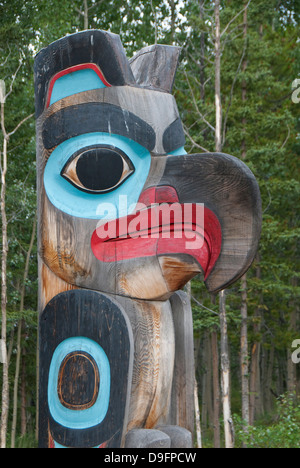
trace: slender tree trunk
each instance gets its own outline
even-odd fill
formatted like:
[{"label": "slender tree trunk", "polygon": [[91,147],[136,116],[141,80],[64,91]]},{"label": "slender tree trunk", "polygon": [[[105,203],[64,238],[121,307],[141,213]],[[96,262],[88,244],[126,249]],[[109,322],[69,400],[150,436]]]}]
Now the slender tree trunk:
[{"label": "slender tree trunk", "polygon": [[[36,408],[35,427],[35,437],[36,441],[38,441],[39,433],[39,331],[37,333],[36,346]],[[38,331],[39,329],[39,327],[38,326]]]},{"label": "slender tree trunk", "polygon": [[26,349],[27,348],[23,347],[22,352],[22,359],[21,380],[21,437],[22,437],[26,434],[27,430],[27,424],[26,403],[27,400],[26,395]]},{"label": "slender tree trunk", "polygon": [[89,26],[89,13],[88,4],[87,0],[84,0],[84,30],[87,30]]},{"label": "slender tree trunk", "polygon": [[194,391],[194,395],[195,413],[196,430],[197,442],[197,448],[202,448],[201,428],[200,413],[199,403],[198,392],[198,387],[196,378],[195,377]]},{"label": "slender tree trunk", "polygon": [[[242,295],[241,316],[242,320],[241,329],[241,357],[241,373],[242,395],[242,416],[244,423],[244,430],[247,430],[247,426],[249,425],[249,367],[248,344],[248,319],[247,296],[247,274],[245,273],[242,277],[241,283],[242,291]],[[246,125],[247,123],[246,118],[243,118],[243,132],[244,136],[242,142],[242,159],[245,159],[247,154],[246,137]],[[247,9],[245,7],[243,20],[244,26],[243,33],[244,41],[247,42]],[[242,99],[243,105],[245,105],[247,98],[246,80],[243,78],[242,87]],[[245,72],[247,67],[247,59],[246,54],[242,65],[242,71]],[[244,2],[244,6],[246,7],[248,1]]]},{"label": "slender tree trunk", "polygon": [[[23,324],[23,320],[21,317],[18,324],[17,341],[17,354],[15,375],[14,384],[14,395],[13,418],[12,424],[11,443],[11,448],[15,447],[16,428],[17,422],[18,398],[19,377],[20,371],[20,364],[22,351],[21,348],[21,339]],[[31,254],[34,242],[36,231],[36,221],[37,217],[35,214],[32,230],[31,238],[29,246],[26,257],[24,272],[23,277],[23,282],[21,291],[19,313],[22,314],[24,309],[24,305],[26,285],[28,274]]]},{"label": "slender tree trunk", "polygon": [[[201,85],[200,94],[202,102],[204,103],[205,99],[205,34],[202,32],[200,36],[200,49],[201,53],[200,60],[200,81]],[[199,0],[200,14],[200,18],[203,22],[204,18],[204,0]]]},{"label": "slender tree trunk", "polygon": [[6,198],[6,184],[7,162],[7,151],[9,136],[6,132],[4,122],[4,101],[1,104],[1,127],[3,135],[3,148],[1,162],[1,206],[2,228],[2,251],[1,274],[1,302],[2,320],[1,339],[2,349],[4,354],[3,358],[3,372],[2,395],[1,429],[1,448],[6,448],[6,439],[9,403],[9,389],[8,370],[7,347],[7,284],[6,280],[8,247],[7,234]]},{"label": "slender tree trunk", "polygon": [[[196,432],[197,442],[197,446],[198,448],[202,448],[201,426],[201,419],[199,403],[198,390],[198,386],[196,374],[197,374],[196,370],[197,368],[198,354],[199,350],[194,344],[194,351],[195,357],[194,355],[195,367],[194,388],[194,396],[195,418]],[[189,281],[186,285],[186,292],[188,296],[190,303],[192,296],[191,281]],[[198,347],[199,349],[199,344]]]},{"label": "slender tree trunk", "polygon": [[[249,415],[249,424],[252,425],[254,424],[256,412],[257,404],[258,400],[260,396],[260,368],[259,364],[261,351],[261,344],[259,340],[256,340],[253,344],[251,348],[250,376],[250,382]],[[253,330],[255,336],[259,336],[261,329],[261,316],[260,305],[263,299],[260,296],[258,306],[256,309],[254,316]],[[256,277],[259,281],[261,278],[260,257],[257,257],[258,263],[256,270]]]},{"label": "slender tree trunk", "polygon": [[214,420],[213,418],[214,438],[214,448],[220,448],[221,444],[220,439],[220,393],[219,370],[219,357],[218,342],[217,333],[215,329],[211,334],[212,357],[213,379],[213,414]]},{"label": "slender tree trunk", "polygon": [[[226,294],[224,290],[219,293],[219,309],[220,321],[221,343],[221,382],[225,439],[225,444],[226,448],[233,448],[234,444],[234,436],[233,423],[231,415],[230,392],[229,386],[230,380],[230,366],[228,348],[227,323],[226,310]],[[221,91],[221,41],[220,18],[220,0],[215,0],[214,4],[215,24],[215,100],[216,114],[215,137],[215,146],[216,152],[222,152],[222,114]]]},{"label": "slender tree trunk", "polygon": [[272,402],[271,398],[272,394],[271,392],[272,386],[272,381],[274,365],[274,346],[273,344],[267,354],[268,358],[266,363],[265,370],[264,386],[263,386],[261,394],[263,395],[263,403],[261,407],[267,414],[271,412],[272,408]]},{"label": "slender tree trunk", "polygon": [[203,437],[205,437],[206,430],[209,425],[213,420],[212,397],[212,376],[211,361],[212,363],[211,351],[210,336],[208,331],[206,331],[204,336],[203,345],[203,353],[202,364],[204,371],[202,377],[202,412],[201,410],[202,417]]},{"label": "slender tree trunk", "polygon": [[221,341],[221,382],[223,405],[224,430],[225,434],[225,448],[234,448],[234,432],[233,423],[231,415],[230,390],[230,365],[228,343],[227,326],[226,309],[225,292],[224,290],[219,293],[220,311],[220,319]]},{"label": "slender tree trunk", "polygon": [[[291,347],[289,347],[287,351],[287,393],[288,391],[291,395],[292,394],[297,391],[296,390],[297,385],[296,384],[296,366],[293,362],[291,358]],[[297,329],[297,318],[296,320],[297,314],[296,307],[294,304],[294,308],[291,313],[289,321],[289,327],[290,331],[298,330]]]},{"label": "slender tree trunk", "polygon": [[260,378],[259,366],[260,348],[260,343],[256,342],[252,346],[251,355],[250,378],[250,388],[249,411],[249,424],[252,425],[254,424],[256,413],[256,402],[259,397],[258,385],[258,381]]},{"label": "slender tree trunk", "polygon": [[176,19],[176,9],[175,0],[168,0],[171,12],[171,43],[173,44],[175,40],[175,29],[176,23],[175,25]]},{"label": "slender tree trunk", "polygon": [[[247,46],[248,24],[248,10],[247,6],[248,0],[244,0],[244,6],[245,8],[243,18],[243,35],[245,46],[245,52],[243,61],[242,66],[242,72],[245,73],[248,64],[247,53]],[[245,160],[247,155],[246,134],[247,119],[244,116],[242,122],[243,124],[243,128],[242,151],[242,159]],[[242,82],[242,101],[244,106],[246,105],[247,97],[247,85],[245,77]]]},{"label": "slender tree trunk", "polygon": [[[247,150],[246,145],[246,126],[247,122],[245,117],[243,117],[243,132],[244,136],[242,142],[242,159],[245,159],[246,157]],[[247,16],[248,14],[248,10],[249,9],[245,8],[243,22],[244,23],[243,32],[244,41],[246,42],[247,40],[248,26],[248,20]],[[247,80],[243,79],[242,86],[242,99],[243,105],[245,105],[247,98],[247,88],[246,81]],[[247,55],[245,52],[245,55],[242,66],[242,71],[245,72],[247,68]],[[248,1],[244,2],[244,6],[246,7]]]},{"label": "slender tree trunk", "polygon": [[13,409],[12,431],[11,434],[11,448],[15,448],[15,441],[16,429],[17,419],[18,397],[18,393],[19,375],[21,355],[21,340],[22,324],[22,320],[19,320],[18,324],[17,339],[17,346],[16,367],[14,383]]},{"label": "slender tree trunk", "polygon": [[213,395],[212,386],[212,360],[211,345],[211,341],[209,332],[207,332],[206,347],[206,379],[205,398],[207,411],[208,423],[209,427],[212,424],[213,420],[213,403],[212,399]]},{"label": "slender tree trunk", "polygon": [[244,430],[247,430],[249,423],[249,373],[248,350],[248,329],[247,298],[247,277],[245,273],[242,278],[242,300],[241,313],[242,321],[241,328],[240,361],[241,373],[242,395],[242,417],[244,424]]},{"label": "slender tree trunk", "polygon": [[222,143],[221,139],[222,131],[222,115],[221,92],[221,43],[220,20],[220,0],[215,0],[215,100],[216,114],[215,137],[215,146],[216,152],[221,152],[222,148]]},{"label": "slender tree trunk", "polygon": [[207,424],[207,393],[206,389],[207,373],[207,348],[206,344],[207,340],[207,332],[205,332],[202,346],[203,350],[202,354],[202,358],[201,362],[203,363],[202,366],[204,370],[201,380],[202,388],[202,404],[201,408],[202,422],[202,430],[203,438],[207,437],[206,436]]},{"label": "slender tree trunk", "polygon": [[[296,366],[293,362],[291,358],[291,347],[289,347],[287,351],[287,391],[291,394],[296,393],[297,389],[297,377]],[[289,320],[289,330],[292,332],[297,330],[297,319],[299,308],[298,304],[295,300],[291,300],[290,303],[291,312]],[[291,282],[292,287],[296,288],[298,283],[297,277],[292,277]],[[297,255],[296,251],[296,247],[294,247],[294,255]]]}]

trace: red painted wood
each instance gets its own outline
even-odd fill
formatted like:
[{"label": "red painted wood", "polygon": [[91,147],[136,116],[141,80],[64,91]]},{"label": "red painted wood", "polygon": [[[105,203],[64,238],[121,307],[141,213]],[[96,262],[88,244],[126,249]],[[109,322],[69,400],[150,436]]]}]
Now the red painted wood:
[{"label": "red painted wood", "polygon": [[52,93],[55,82],[61,77],[80,70],[87,69],[91,69],[95,72],[96,72],[103,84],[108,87],[112,86],[107,82],[99,68],[96,64],[90,63],[86,63],[88,64],[80,64],[63,70],[56,74],[51,80],[49,86],[46,107],[47,108],[49,107]]},{"label": "red painted wood", "polygon": [[[195,258],[201,266],[207,278],[220,254],[222,242],[221,226],[216,216],[212,211],[200,204],[179,204],[175,188],[165,186],[150,188],[141,194],[139,202],[145,204],[145,209],[139,210],[135,213],[106,223],[95,230],[91,239],[91,247],[94,254],[99,261],[108,262],[116,262],[127,259],[169,254],[188,254]],[[167,219],[162,215],[163,211],[162,203],[167,208]],[[198,210],[202,210],[202,216],[197,217]],[[168,211],[171,206],[175,211]],[[175,210],[178,209],[178,218]]]}]

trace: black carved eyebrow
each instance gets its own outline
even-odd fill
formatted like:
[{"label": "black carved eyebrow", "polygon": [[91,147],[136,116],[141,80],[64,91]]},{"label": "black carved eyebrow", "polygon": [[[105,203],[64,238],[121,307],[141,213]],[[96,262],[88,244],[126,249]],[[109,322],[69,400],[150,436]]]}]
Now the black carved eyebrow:
[{"label": "black carved eyebrow", "polygon": [[181,120],[182,119],[178,118],[170,124],[168,128],[164,131],[163,138],[163,146],[166,153],[170,153],[170,152],[182,147],[185,145],[185,137]]},{"label": "black carved eyebrow", "polygon": [[68,139],[87,133],[102,132],[120,135],[132,139],[150,151],[154,150],[156,139],[155,132],[151,126],[143,120],[134,114],[119,107],[108,103],[84,103],[68,107],[58,111],[45,120],[43,125],[42,136],[45,149],[51,149]]}]

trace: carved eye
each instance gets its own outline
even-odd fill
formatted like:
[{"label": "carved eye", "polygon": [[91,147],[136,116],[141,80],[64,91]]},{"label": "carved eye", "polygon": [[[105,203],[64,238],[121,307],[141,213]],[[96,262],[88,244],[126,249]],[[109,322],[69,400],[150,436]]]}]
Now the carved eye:
[{"label": "carved eye", "polygon": [[73,155],[66,163],[61,172],[62,176],[80,190],[90,193],[101,193],[108,192],[115,189],[129,177],[134,171],[134,167],[127,155],[117,148],[110,146],[92,146],[83,149]]}]

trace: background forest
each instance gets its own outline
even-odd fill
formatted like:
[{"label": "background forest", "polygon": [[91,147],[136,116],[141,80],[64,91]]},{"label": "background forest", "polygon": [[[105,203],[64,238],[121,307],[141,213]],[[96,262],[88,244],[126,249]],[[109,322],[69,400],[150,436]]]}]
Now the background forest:
[{"label": "background forest", "polygon": [[[204,152],[219,149],[244,160],[259,181],[263,207],[263,225],[259,252],[252,267],[242,279],[223,294],[222,305],[227,321],[228,361],[230,365],[230,400],[235,447],[300,447],[300,409],[298,396],[300,392],[299,260],[299,213],[300,93],[299,0],[155,0],[144,2],[137,0],[0,0],[0,81],[1,120],[0,139],[1,170],[2,332],[1,362],[0,386],[2,393],[1,420],[2,446],[23,447],[36,446],[37,360],[37,281],[35,139],[33,68],[34,55],[38,50],[64,35],[88,28],[99,28],[119,34],[129,58],[142,47],[156,42],[182,46],[182,53],[174,88],[174,92],[184,125],[187,152]],[[189,287],[194,317],[196,373],[201,426],[195,445],[206,447],[224,447],[222,400],[220,370],[224,364],[219,298],[210,296],[197,278]],[[217,142],[215,96],[219,70],[221,103],[221,126]],[[219,56],[216,48],[218,25],[215,7],[220,3]],[[220,58],[220,69],[216,68],[217,54]]]}]

